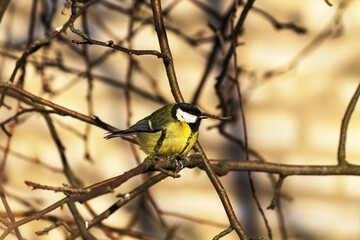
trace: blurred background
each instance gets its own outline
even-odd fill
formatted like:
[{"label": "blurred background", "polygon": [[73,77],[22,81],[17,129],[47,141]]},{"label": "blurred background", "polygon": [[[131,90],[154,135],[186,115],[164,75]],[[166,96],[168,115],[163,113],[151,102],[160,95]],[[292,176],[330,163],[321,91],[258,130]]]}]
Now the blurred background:
[{"label": "blurred background", "polygon": [[[243,30],[238,37],[237,57],[249,146],[268,162],[303,165],[330,165],[336,163],[341,120],[348,104],[360,80],[360,1],[331,1],[332,7],[324,1],[300,1],[260,0],[255,2],[245,21]],[[110,125],[123,129],[151,113],[168,102],[173,102],[163,62],[155,56],[132,56],[136,63],[129,82],[129,56],[125,53],[94,45],[75,45],[70,40],[83,40],[69,30],[28,58],[25,70],[20,70],[14,83],[19,83],[23,72],[23,89],[74,111],[99,118]],[[286,178],[281,190],[284,196],[280,201],[281,211],[266,209],[272,199],[274,187],[269,175],[264,173],[252,173],[258,199],[269,223],[274,239],[360,239],[360,178],[353,176],[291,176]],[[30,209],[40,210],[62,198],[63,194],[29,189],[23,181],[30,181],[53,186],[60,186],[67,181],[61,171],[62,167],[58,150],[40,113],[31,112],[20,116],[14,128],[12,123],[3,126],[14,135],[10,138],[0,130],[0,160],[5,159],[4,148],[10,146],[5,168],[0,176],[1,184],[15,216]],[[223,16],[231,6],[231,1],[170,1],[161,1],[166,14],[165,23],[180,88],[186,101],[192,102],[212,50],[212,40],[221,23],[217,15],[204,10],[203,3]],[[164,213],[168,225],[175,228],[175,239],[211,239],[228,226],[228,220],[215,190],[204,172],[198,169],[183,169],[179,179],[168,178],[149,190],[160,210],[179,213],[198,219],[208,219],[221,225],[215,226]],[[72,118],[51,114],[71,168],[86,186],[120,174],[138,165],[129,142],[120,139],[104,140],[105,131]],[[0,24],[0,83],[8,82],[14,69],[16,61],[31,42],[39,40],[65,23],[72,13],[66,1],[33,0],[29,1],[11,0]],[[139,50],[159,50],[158,39],[153,27],[151,7],[147,1],[141,2],[136,12],[131,44],[128,35],[129,25],[132,21],[128,13],[135,6],[134,1],[103,0],[91,5],[85,16],[76,20],[75,27],[83,31],[87,25],[90,38],[105,42],[111,40],[122,46]],[[264,222],[252,198],[247,173],[232,172],[220,178],[226,188],[240,222],[251,236],[268,237]],[[209,159],[225,159],[244,160],[243,150],[237,145],[223,137],[214,126],[220,123],[214,120],[202,121],[199,139]],[[150,217],[155,213],[142,213],[134,227],[131,223],[140,206],[148,204],[140,197],[104,220],[107,225],[123,229],[129,227],[164,239],[164,229]],[[195,104],[204,111],[220,115],[219,102],[214,87],[221,68],[222,56],[220,52]],[[350,122],[346,147],[347,161],[359,165],[360,151],[360,114],[357,106]],[[19,229],[25,239],[65,239],[66,231],[60,227],[43,236],[37,236],[34,231],[40,231],[49,226],[50,222],[41,220],[24,225]],[[116,201],[113,193],[89,201],[99,215]],[[0,107],[0,123],[14,115],[18,108],[17,100],[7,96],[4,102],[12,108]],[[235,110],[236,121],[226,125],[226,131],[243,140],[244,134],[239,110]],[[142,179],[137,177],[116,189],[116,193],[126,193],[142,183]],[[71,219],[70,211],[65,207],[49,214]],[[100,239],[108,239],[100,229],[92,229],[93,233]],[[128,83],[132,89],[127,104],[125,89]],[[236,233],[232,233],[221,239],[237,239]],[[84,220],[92,220],[91,215],[83,210]],[[241,4],[235,14],[238,19],[243,8]],[[276,30],[272,20],[285,27]],[[146,156],[134,146],[136,152],[142,159]],[[0,213],[5,214],[5,208],[0,203]],[[95,62],[89,71],[87,61]],[[91,72],[91,79],[85,75],[87,71]],[[16,239],[14,234],[6,239]],[[29,107],[21,102],[20,107]]]}]

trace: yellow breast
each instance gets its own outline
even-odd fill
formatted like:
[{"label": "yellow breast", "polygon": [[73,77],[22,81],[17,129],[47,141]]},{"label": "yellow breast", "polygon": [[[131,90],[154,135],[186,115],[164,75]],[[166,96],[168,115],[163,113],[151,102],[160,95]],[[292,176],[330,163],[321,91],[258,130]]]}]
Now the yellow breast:
[{"label": "yellow breast", "polygon": [[[198,132],[192,133],[191,129],[187,123],[178,121],[171,123],[166,126],[166,130],[167,130],[165,138],[157,154],[158,155],[162,156],[185,155],[192,147],[196,141],[198,137]],[[161,134],[161,131],[154,133],[150,133],[140,132],[137,134],[139,141],[140,147],[144,152],[148,154],[152,153],[156,145]]]}]

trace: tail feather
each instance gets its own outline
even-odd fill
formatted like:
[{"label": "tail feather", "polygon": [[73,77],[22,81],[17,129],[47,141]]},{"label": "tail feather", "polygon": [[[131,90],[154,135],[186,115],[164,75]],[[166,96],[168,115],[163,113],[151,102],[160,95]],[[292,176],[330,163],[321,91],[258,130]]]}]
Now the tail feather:
[{"label": "tail feather", "polygon": [[109,139],[117,137],[122,137],[126,136],[135,135],[136,133],[136,131],[135,130],[127,129],[128,130],[116,131],[112,132],[108,132],[106,136],[104,138],[108,140]]}]

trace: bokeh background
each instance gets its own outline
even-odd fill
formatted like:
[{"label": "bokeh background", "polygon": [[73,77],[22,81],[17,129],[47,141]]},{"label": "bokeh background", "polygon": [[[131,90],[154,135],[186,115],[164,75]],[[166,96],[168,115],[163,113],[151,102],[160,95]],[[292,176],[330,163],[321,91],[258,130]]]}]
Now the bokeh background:
[{"label": "bokeh background", "polygon": [[[241,44],[237,49],[238,65],[242,70],[239,78],[243,93],[249,146],[256,151],[267,161],[276,163],[316,165],[336,164],[336,155],[342,117],[360,79],[360,1],[330,1],[333,7],[322,1],[303,1],[257,0],[253,6],[266,12],[282,23],[292,23],[307,30],[303,35],[291,29],[278,30],[258,11],[251,10],[246,20],[243,33],[237,38]],[[88,80],[77,73],[85,71],[86,64],[80,54],[84,46],[72,44],[69,40],[80,38],[67,30],[60,40],[53,41],[50,46],[30,57],[32,63],[27,63],[24,87],[29,92],[81,113],[95,115],[103,121],[120,129],[126,128],[128,116],[123,88],[109,83],[105,77],[124,84],[128,66],[128,55],[116,51],[102,63],[91,70],[94,75],[92,98],[93,108],[91,113],[87,102]],[[291,176],[286,179],[281,190],[285,197],[280,200],[288,239],[360,239],[360,178],[352,176]],[[31,113],[21,117],[14,131],[5,170],[0,178],[12,211],[19,213],[28,209],[22,200],[38,211],[62,198],[62,194],[43,191],[33,191],[24,184],[26,180],[59,187],[67,180],[59,171],[43,168],[43,163],[56,169],[62,169],[59,154],[41,114]],[[179,213],[224,224],[223,228],[215,227],[172,216],[164,216],[170,225],[178,227],[175,239],[210,239],[225,228],[228,222],[220,201],[206,174],[199,169],[184,169],[179,179],[168,178],[150,190],[160,209]],[[104,130],[92,126],[87,133],[85,124],[72,118],[52,115],[62,141],[71,167],[78,177],[87,185],[115,176],[138,165],[129,143],[120,139],[104,140]],[[12,0],[0,24],[0,82],[8,81],[16,63],[9,55],[19,58],[27,43],[33,2],[37,2],[34,40],[42,39],[46,32],[39,19],[43,9],[53,5],[51,1],[30,1]],[[194,47],[173,31],[167,31],[181,90],[187,102],[191,100],[202,76],[211,45],[207,42]],[[250,235],[267,237],[266,228],[252,198],[246,173],[231,173],[221,178],[230,197],[239,220]],[[198,38],[214,36],[209,24],[218,26],[216,21],[190,1],[162,1],[164,9],[173,5],[166,19],[166,26],[179,29],[188,36]],[[125,39],[130,17],[101,4],[95,4],[87,14],[91,38],[103,41]],[[134,71],[132,85],[152,94],[160,94],[168,103],[173,101],[162,60],[153,56],[134,57],[141,68]],[[221,136],[215,128],[208,128],[218,124],[214,119],[202,122],[199,139],[210,159],[244,159],[242,150]],[[266,209],[273,195],[273,186],[268,174],[254,173],[253,177],[258,197],[267,217],[275,239],[281,239],[278,211]],[[360,114],[357,106],[350,122],[346,147],[348,161],[358,165],[360,156]],[[220,114],[214,88],[219,69],[215,67],[211,73],[197,104],[204,111]],[[135,26],[141,29],[134,35],[132,49],[160,49],[153,25],[136,22]],[[134,123],[163,105],[132,92],[130,122]],[[25,239],[63,239],[65,235],[61,227],[44,236],[37,236],[33,233],[50,225],[48,221],[35,221],[19,228]],[[139,205],[139,199],[111,216],[105,223],[115,227],[126,228]],[[52,31],[66,22],[70,16],[70,10],[64,6],[66,2],[59,0],[51,27]],[[55,59],[60,56],[63,64],[74,71],[67,73],[55,67],[48,67],[42,70],[36,68],[34,63],[47,59]],[[145,214],[134,228],[157,235],[162,229]],[[112,194],[89,201],[99,213],[108,208],[116,199]],[[16,112],[17,101],[7,96],[5,101],[12,109],[0,108],[0,123]],[[202,1],[223,14],[231,1]],[[131,180],[115,191],[126,193],[143,182],[140,177]],[[91,60],[108,50],[103,47],[90,45],[87,50]],[[241,122],[229,124],[226,130],[242,138]],[[8,137],[0,131],[0,160],[2,161]],[[138,13],[143,19],[151,19],[151,9],[145,3]],[[133,1],[109,1],[103,1],[129,9]],[[67,207],[56,210],[53,214],[71,217]],[[107,239],[100,230],[93,230],[100,239]],[[323,33],[330,33],[314,44],[310,44]],[[237,239],[236,233],[232,233],[222,239]],[[42,165],[32,163],[24,157],[40,161]],[[157,88],[148,80],[147,74],[155,80]],[[74,25],[81,29],[81,18]],[[5,208],[0,203],[0,211],[4,214]],[[83,135],[86,131],[88,140],[84,142]],[[92,219],[84,210],[84,218]],[[142,152],[137,151],[141,158],[146,157]],[[345,2],[346,8],[338,9]],[[238,17],[242,9],[239,5]],[[17,239],[14,235],[7,239]]]}]

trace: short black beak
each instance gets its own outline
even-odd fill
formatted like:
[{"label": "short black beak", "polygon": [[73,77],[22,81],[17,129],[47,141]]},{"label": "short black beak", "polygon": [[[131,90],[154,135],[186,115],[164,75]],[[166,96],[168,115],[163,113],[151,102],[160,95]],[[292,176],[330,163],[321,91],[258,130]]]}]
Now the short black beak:
[{"label": "short black beak", "polygon": [[206,115],[201,115],[200,114],[199,119],[207,119],[209,117]]}]

